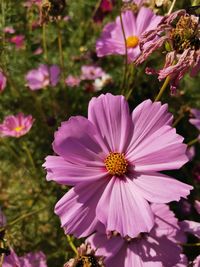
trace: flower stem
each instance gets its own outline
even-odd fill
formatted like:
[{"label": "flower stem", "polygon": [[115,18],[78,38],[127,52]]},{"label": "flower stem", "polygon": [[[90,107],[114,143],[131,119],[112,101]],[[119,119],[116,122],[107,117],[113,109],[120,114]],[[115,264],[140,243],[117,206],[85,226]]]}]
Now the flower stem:
[{"label": "flower stem", "polygon": [[199,138],[198,137],[194,139],[187,143],[188,146],[191,146],[199,141]]},{"label": "flower stem", "polygon": [[43,23],[42,28],[42,39],[43,43],[44,57],[46,61],[47,63],[48,61],[48,54],[47,49],[46,34],[46,25],[47,24]]},{"label": "flower stem", "polygon": [[165,80],[158,94],[155,99],[155,101],[159,101],[162,96],[164,92],[167,87],[168,83],[169,84],[170,79],[169,75]]},{"label": "flower stem", "polygon": [[22,220],[26,218],[36,214],[40,212],[45,209],[46,209],[46,205],[45,207],[39,209],[35,211],[30,212],[23,214],[19,217],[9,223],[3,227],[0,228],[0,232],[6,229]]},{"label": "flower stem", "polygon": [[23,143],[22,146],[25,151],[30,162],[32,167],[33,167],[33,168],[36,173],[36,169],[33,158],[29,149],[25,143]]},{"label": "flower stem", "polygon": [[173,1],[167,14],[168,15],[170,15],[175,5],[176,1],[177,0],[173,0]]},{"label": "flower stem", "polygon": [[62,42],[62,38],[61,31],[59,23],[57,24],[58,30],[58,45],[59,51],[60,65],[62,69],[62,74],[64,70],[64,58],[63,53]]},{"label": "flower stem", "polygon": [[3,136],[0,140],[0,141],[4,146],[5,144],[5,146],[17,161],[19,161],[19,155],[17,155],[17,154],[14,150],[8,143],[6,140],[5,141]]},{"label": "flower stem", "polygon": [[71,235],[67,235],[67,239],[69,244],[71,248],[75,253],[77,256],[78,254],[76,247],[73,242],[70,236]]},{"label": "flower stem", "polygon": [[172,127],[176,127],[177,125],[181,120],[184,116],[183,112],[182,114],[180,114],[174,122],[172,126]]},{"label": "flower stem", "polygon": [[128,56],[127,43],[126,38],[125,31],[123,23],[122,15],[120,11],[120,21],[122,29],[123,36],[124,40],[125,50],[125,62],[124,71],[122,83],[121,88],[122,95],[123,94],[125,93],[125,89],[124,89],[126,81],[126,77],[128,68]]}]

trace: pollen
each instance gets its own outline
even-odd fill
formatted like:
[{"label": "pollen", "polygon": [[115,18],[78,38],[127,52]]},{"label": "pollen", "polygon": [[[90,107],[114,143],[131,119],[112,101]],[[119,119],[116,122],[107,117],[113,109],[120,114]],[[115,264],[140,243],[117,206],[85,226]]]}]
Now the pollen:
[{"label": "pollen", "polygon": [[14,131],[19,132],[21,132],[24,128],[24,126],[18,126],[14,128]]},{"label": "pollen", "polygon": [[128,48],[135,48],[139,43],[139,38],[136,36],[129,36],[126,40],[127,49]]},{"label": "pollen", "polygon": [[100,266],[97,260],[94,255],[88,255],[84,256],[80,256],[80,257],[77,261],[75,265],[75,267],[100,267]]},{"label": "pollen", "polygon": [[109,173],[109,174],[113,175],[120,176],[124,175],[127,171],[128,163],[123,153],[111,152],[110,152],[108,156],[107,156],[105,160],[105,164],[106,168]]}]

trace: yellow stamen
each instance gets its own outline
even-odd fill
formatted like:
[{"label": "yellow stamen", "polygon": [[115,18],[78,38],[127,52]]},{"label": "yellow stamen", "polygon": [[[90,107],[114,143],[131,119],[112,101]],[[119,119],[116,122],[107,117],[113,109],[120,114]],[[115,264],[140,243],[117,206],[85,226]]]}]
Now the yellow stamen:
[{"label": "yellow stamen", "polygon": [[105,161],[105,165],[108,172],[112,175],[122,176],[123,175],[127,172],[128,163],[123,153],[112,152],[111,151],[107,157],[106,157]]},{"label": "yellow stamen", "polygon": [[23,130],[24,128],[24,126],[18,126],[14,128],[14,131],[19,132]]},{"label": "yellow stamen", "polygon": [[126,40],[127,48],[135,48],[139,43],[139,38],[136,36],[129,36]]}]

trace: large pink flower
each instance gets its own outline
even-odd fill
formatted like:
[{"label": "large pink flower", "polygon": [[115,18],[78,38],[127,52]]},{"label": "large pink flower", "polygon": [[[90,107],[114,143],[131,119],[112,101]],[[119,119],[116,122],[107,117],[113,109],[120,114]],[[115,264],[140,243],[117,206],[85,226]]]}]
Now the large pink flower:
[{"label": "large pink flower", "polygon": [[[122,13],[122,19],[126,38],[126,42],[127,50],[129,61],[133,61],[140,55],[141,51],[139,46],[140,38],[141,34],[148,30],[154,29],[160,21],[162,17],[155,15],[149,8],[142,7],[136,17],[133,12],[129,10]],[[126,53],[125,44],[120,17],[117,17],[115,22],[107,24],[104,28],[101,36],[99,40],[97,40],[96,49],[98,57],[102,57],[108,55],[116,54],[123,55]]]},{"label": "large pink flower", "polygon": [[152,207],[155,217],[155,224],[150,233],[142,233],[137,237],[133,239],[127,238],[123,238],[119,235],[110,237],[108,238],[103,227],[99,227],[98,232],[94,234],[86,241],[90,243],[92,248],[96,250],[96,255],[104,255],[105,259],[104,261],[106,266],[125,267],[177,267],[177,263],[181,262],[181,248],[176,244],[179,242],[185,242],[186,238],[184,234],[179,228],[177,220],[174,215],[169,209],[167,205],[161,204],[153,204]]},{"label": "large pink flower", "polygon": [[47,267],[46,260],[46,256],[42,253],[44,252],[29,253],[24,256],[20,257],[18,257],[14,251],[14,250],[11,249],[11,251],[10,255],[4,257],[4,259],[2,267]]},{"label": "large pink flower", "polygon": [[0,124],[0,136],[6,136],[19,137],[28,133],[31,128],[34,121],[34,120],[31,115],[26,116],[22,113],[20,113],[14,116],[14,115],[7,116],[4,120],[2,124]]},{"label": "large pink flower", "polygon": [[89,104],[88,119],[80,116],[74,117],[63,123],[55,135],[53,146],[54,152],[59,156],[47,156],[44,166],[47,170],[47,180],[53,180],[61,184],[75,186],[56,204],[55,213],[60,216],[61,222],[67,233],[72,233],[78,236],[86,236],[95,230],[97,221],[101,221],[109,231],[117,231],[123,236],[135,237],[141,232],[149,232],[154,224],[154,217],[148,202],[165,203],[187,196],[192,187],[158,172],[163,170],[178,169],[188,160],[185,154],[186,147],[181,136],[176,133],[175,129],[171,127],[172,115],[168,113],[166,104],[162,105],[158,102],[152,103],[150,99],[143,102],[130,114],[128,104],[123,96],[115,96],[107,94],[91,100]]}]

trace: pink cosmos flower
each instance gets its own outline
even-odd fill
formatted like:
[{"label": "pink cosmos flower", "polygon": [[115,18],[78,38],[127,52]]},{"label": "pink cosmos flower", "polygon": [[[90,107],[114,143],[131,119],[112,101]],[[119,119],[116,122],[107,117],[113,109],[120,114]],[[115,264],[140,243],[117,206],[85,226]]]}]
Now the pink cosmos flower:
[{"label": "pink cosmos flower", "polygon": [[162,47],[167,48],[167,52],[164,67],[156,72],[154,69],[148,68],[147,71],[148,74],[158,74],[158,79],[161,80],[165,79],[166,77],[170,77],[171,92],[174,93],[179,84],[179,81],[183,78],[186,73],[190,72],[190,76],[195,76],[198,72],[200,68],[200,59],[199,24],[199,18],[193,15],[187,14],[185,10],[179,10],[164,17],[157,27],[153,30],[146,31],[141,37],[140,42],[140,47],[142,52],[136,61],[136,64],[139,64],[143,62],[156,50]]},{"label": "pink cosmos flower", "polygon": [[81,81],[79,77],[74,77],[76,76],[69,75],[65,80],[66,85],[70,87],[74,87],[79,86],[80,82]]},{"label": "pink cosmos flower", "polygon": [[[155,216],[155,225],[149,233],[142,233],[135,238],[123,238],[119,235],[110,237],[108,238],[103,227],[99,228],[97,232],[87,239],[93,249],[96,249],[96,254],[105,256],[105,266],[124,267],[177,267],[177,265],[181,260],[181,248],[176,244],[179,242],[185,242],[186,238],[183,232],[182,233],[174,215],[169,209],[167,205],[161,204],[155,204],[151,206]],[[132,227],[134,227],[133,223]]]},{"label": "pink cosmos flower", "polygon": [[14,34],[15,33],[15,29],[11,26],[8,26],[3,29],[3,30],[5,33]]},{"label": "pink cosmos flower", "polygon": [[4,257],[4,259],[2,267],[47,267],[46,260],[46,256],[42,253],[44,252],[29,253],[22,257],[18,257],[14,251],[14,250],[11,249],[11,254],[7,256]]},{"label": "pink cosmos flower", "polygon": [[23,3],[24,6],[29,8],[33,5],[41,6],[40,5],[42,4],[42,0],[28,0],[26,1],[25,1],[24,5]]},{"label": "pink cosmos flower", "polygon": [[24,35],[16,35],[12,37],[8,40],[12,43],[15,44],[16,48],[19,49],[23,48],[24,46],[24,39],[25,39]]},{"label": "pink cosmos flower", "polygon": [[34,121],[34,120],[31,115],[26,116],[22,113],[18,113],[20,114],[7,116],[4,120],[2,124],[0,124],[0,136],[6,136],[19,137],[24,135],[29,132],[29,131],[31,128]]},{"label": "pink cosmos flower", "polygon": [[187,196],[192,187],[158,172],[163,170],[178,169],[188,160],[185,154],[186,145],[182,143],[183,139],[172,127],[172,115],[168,113],[166,104],[162,105],[158,102],[152,103],[150,99],[143,102],[130,114],[128,104],[123,96],[115,96],[107,94],[92,99],[89,104],[88,119],[80,116],[74,117],[63,123],[56,133],[53,145],[54,152],[59,156],[48,156],[43,166],[47,169],[47,180],[53,180],[61,184],[75,186],[56,204],[55,211],[60,218],[66,233],[72,233],[78,236],[87,236],[95,230],[98,221],[102,222],[108,231],[117,231],[123,236],[135,237],[141,232],[149,232],[154,224],[154,218],[149,202],[160,203],[166,203]]},{"label": "pink cosmos flower", "polygon": [[95,80],[97,78],[101,77],[106,74],[105,73],[101,67],[94,66],[90,65],[85,65],[81,67],[81,79],[84,80]]},{"label": "pink cosmos flower", "polygon": [[[142,7],[137,15],[137,16],[130,10],[126,11],[122,14],[122,18],[126,39],[126,43],[129,62],[133,61],[140,55],[141,51],[139,46],[141,34],[148,30],[151,30],[155,28],[161,20],[161,16],[156,16],[149,8]],[[104,27],[101,37],[97,40],[96,45],[97,56],[100,57],[113,54],[124,55],[126,54],[125,43],[121,24],[120,17],[117,17],[115,22],[109,23]]]},{"label": "pink cosmos flower", "polygon": [[190,119],[189,122],[195,126],[199,131],[200,129],[200,110],[196,109],[191,109],[191,112],[194,117],[195,118]]},{"label": "pink cosmos flower", "polygon": [[55,86],[56,86],[59,80],[60,72],[60,68],[56,65],[47,66],[47,65],[42,64],[36,69],[30,70],[27,74],[25,78],[27,82],[28,87],[32,90],[38,90],[46,87],[50,85],[54,87]]},{"label": "pink cosmos flower", "polygon": [[5,75],[0,71],[0,92],[1,92],[5,89],[7,80]]}]

